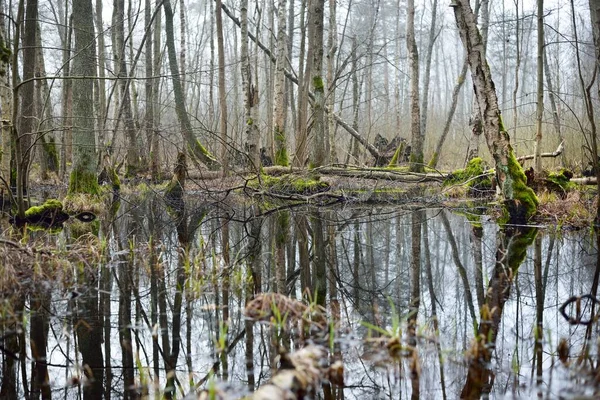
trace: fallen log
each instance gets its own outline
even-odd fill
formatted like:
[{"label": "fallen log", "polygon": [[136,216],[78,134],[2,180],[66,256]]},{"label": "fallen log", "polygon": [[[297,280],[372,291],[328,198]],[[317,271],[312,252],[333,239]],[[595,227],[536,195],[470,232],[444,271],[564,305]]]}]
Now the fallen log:
[{"label": "fallen log", "polygon": [[388,170],[373,168],[364,168],[354,167],[350,168],[332,167],[320,167],[313,170],[320,174],[369,179],[377,179],[410,183],[439,182],[443,182],[448,174],[436,173],[417,173],[390,169]]},{"label": "fallen log", "polygon": [[582,185],[595,185],[597,184],[597,180],[596,177],[584,177],[580,178],[574,178],[570,179],[570,182],[576,183]]}]

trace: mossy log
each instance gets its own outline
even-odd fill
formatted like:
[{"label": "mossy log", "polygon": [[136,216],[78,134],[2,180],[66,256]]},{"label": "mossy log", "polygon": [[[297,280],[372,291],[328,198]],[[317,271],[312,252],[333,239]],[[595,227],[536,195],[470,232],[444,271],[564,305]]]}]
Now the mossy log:
[{"label": "mossy log", "polygon": [[[24,217],[14,216],[10,221],[18,226],[28,225],[44,228],[50,228],[61,227],[63,223],[71,217],[68,213],[64,211],[62,202],[56,199],[50,199],[41,205],[37,206],[33,206],[26,210]],[[81,212],[73,216],[73,217],[83,222],[91,222],[96,219],[96,215],[91,212]]]},{"label": "mossy log", "polygon": [[443,182],[447,175],[439,173],[418,173],[410,172],[405,169],[393,168],[360,168],[354,167],[350,168],[330,167],[322,167],[314,170],[314,171],[324,175],[333,175],[369,179],[378,179],[403,182],[411,183],[432,182]]}]

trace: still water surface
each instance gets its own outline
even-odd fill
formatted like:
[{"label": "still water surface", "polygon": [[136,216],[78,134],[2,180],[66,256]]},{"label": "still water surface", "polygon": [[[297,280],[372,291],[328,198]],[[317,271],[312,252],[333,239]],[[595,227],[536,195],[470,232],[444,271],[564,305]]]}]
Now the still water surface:
[{"label": "still water surface", "polygon": [[[597,269],[597,241],[589,230],[570,232],[552,226],[523,231],[501,230],[489,219],[470,212],[454,213],[441,208],[336,206],[322,209],[302,207],[260,213],[257,207],[230,206],[189,198],[183,212],[168,212],[161,196],[149,194],[123,198],[116,214],[102,218],[96,239],[83,238],[68,223],[62,233],[32,232],[29,239],[78,255],[62,265],[63,275],[4,299],[2,347],[2,395],[11,398],[46,396],[69,399],[153,396],[166,392],[180,398],[198,388],[213,385],[236,395],[248,394],[268,380],[277,365],[280,348],[293,350],[314,341],[330,349],[331,360],[341,360],[344,366],[344,385],[330,385],[316,391],[320,398],[379,399],[416,397],[426,399],[470,397],[513,398],[574,398],[596,394],[593,375],[597,360],[598,325],[569,324],[559,309],[570,297],[590,294]],[[292,314],[273,319],[271,324],[250,321],[243,316],[246,303],[260,292],[279,292],[326,310],[328,323],[315,323],[309,335],[303,335]],[[564,311],[578,321],[592,318],[589,301],[572,302]],[[556,348],[563,338],[571,351],[562,363]],[[400,352],[392,353],[386,345],[393,336],[400,338]],[[475,331],[485,333],[481,347],[474,346]],[[577,358],[587,348],[587,358]]]}]

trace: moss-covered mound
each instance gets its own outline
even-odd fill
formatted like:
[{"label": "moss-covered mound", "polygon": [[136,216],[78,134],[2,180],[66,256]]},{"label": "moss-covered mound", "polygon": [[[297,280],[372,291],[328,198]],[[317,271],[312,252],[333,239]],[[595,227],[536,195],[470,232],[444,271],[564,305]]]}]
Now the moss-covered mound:
[{"label": "moss-covered mound", "polygon": [[573,177],[573,173],[567,169],[563,168],[558,171],[549,173],[545,180],[545,185],[548,191],[558,193],[562,197],[566,196],[566,193],[573,189],[577,185],[569,180]]},{"label": "moss-covered mound", "polygon": [[56,199],[50,199],[41,205],[31,207],[25,211],[25,220],[29,223],[42,223],[50,225],[60,224],[68,219],[69,215],[63,211],[63,206],[62,202]]},{"label": "moss-covered mound", "polygon": [[487,167],[484,161],[481,158],[477,157],[469,161],[465,168],[453,171],[452,173],[448,175],[444,184],[445,186],[458,185],[465,185],[468,189],[468,195],[476,197],[481,197],[490,193],[494,188],[492,182],[491,175],[486,173]]},{"label": "moss-covered mound", "polygon": [[261,190],[265,190],[271,193],[283,195],[309,195],[330,190],[330,186],[327,182],[321,181],[319,176],[314,175],[306,176],[299,176],[291,174],[276,177],[262,174],[259,179],[254,178],[249,181],[248,186],[254,189]]}]

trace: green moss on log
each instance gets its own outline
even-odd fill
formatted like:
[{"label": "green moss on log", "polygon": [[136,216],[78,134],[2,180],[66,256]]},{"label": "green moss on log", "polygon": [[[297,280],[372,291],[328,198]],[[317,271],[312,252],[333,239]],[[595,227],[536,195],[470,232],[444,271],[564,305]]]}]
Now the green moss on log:
[{"label": "green moss on log", "polygon": [[33,218],[37,216],[41,216],[55,214],[59,212],[62,212],[63,206],[62,202],[56,199],[50,199],[41,205],[37,206],[33,206],[25,211],[25,218]]},{"label": "green moss on log", "polygon": [[262,174],[261,179],[262,187],[257,179],[255,178],[249,181],[249,186],[253,188],[267,190],[273,193],[285,195],[292,195],[296,194],[303,195],[308,195],[329,190],[330,186],[327,182],[321,181],[319,177],[313,175],[306,177],[295,176],[290,174],[279,177],[275,177]]},{"label": "green moss on log", "polygon": [[453,185],[465,183],[467,186],[483,190],[484,189],[492,189],[492,182],[489,174],[484,172],[487,168],[483,160],[479,157],[475,157],[468,162],[465,168],[456,170],[449,174],[443,185]]}]

